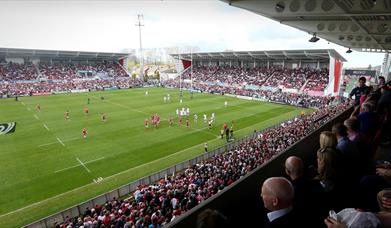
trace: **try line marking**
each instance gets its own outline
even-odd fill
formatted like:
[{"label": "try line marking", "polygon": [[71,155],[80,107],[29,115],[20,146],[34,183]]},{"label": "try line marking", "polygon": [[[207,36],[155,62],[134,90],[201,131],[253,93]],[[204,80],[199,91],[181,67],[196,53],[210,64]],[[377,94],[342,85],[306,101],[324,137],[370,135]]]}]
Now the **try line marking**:
[{"label": "try line marking", "polygon": [[51,131],[50,130],[47,126],[46,124],[42,125],[45,127],[47,131]]},{"label": "try line marking", "polygon": [[82,166],[89,172],[91,172],[85,165],[96,161],[104,159],[104,157],[102,157],[100,158],[88,161],[84,163],[82,161],[81,162],[79,158],[76,158],[76,159],[80,164],[69,167],[55,171],[54,173],[57,173],[67,170],[81,166]]},{"label": "try line marking", "polygon": [[35,117],[38,121],[39,119],[39,117],[35,114],[34,115],[34,119]]}]

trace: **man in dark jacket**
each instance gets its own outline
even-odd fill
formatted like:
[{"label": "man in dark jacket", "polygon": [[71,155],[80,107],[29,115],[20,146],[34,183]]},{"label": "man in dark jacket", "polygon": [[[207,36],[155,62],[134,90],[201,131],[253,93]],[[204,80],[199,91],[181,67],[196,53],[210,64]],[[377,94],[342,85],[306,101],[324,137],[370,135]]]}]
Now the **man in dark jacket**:
[{"label": "man in dark jacket", "polygon": [[261,194],[263,201],[264,207],[270,211],[267,215],[267,219],[265,227],[275,228],[290,227],[299,227],[299,223],[300,219],[297,215],[293,210],[294,189],[291,183],[286,178],[282,177],[271,177],[266,180],[262,185]]}]

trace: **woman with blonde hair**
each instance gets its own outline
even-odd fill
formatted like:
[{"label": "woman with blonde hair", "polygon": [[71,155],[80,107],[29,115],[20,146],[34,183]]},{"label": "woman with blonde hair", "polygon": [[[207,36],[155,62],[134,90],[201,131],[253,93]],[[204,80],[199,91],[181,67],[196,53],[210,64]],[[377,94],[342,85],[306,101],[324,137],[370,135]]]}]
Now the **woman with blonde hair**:
[{"label": "woman with blonde hair", "polygon": [[337,143],[337,139],[335,135],[330,131],[324,131],[322,132],[321,132],[319,140],[321,150],[323,148],[336,148]]}]

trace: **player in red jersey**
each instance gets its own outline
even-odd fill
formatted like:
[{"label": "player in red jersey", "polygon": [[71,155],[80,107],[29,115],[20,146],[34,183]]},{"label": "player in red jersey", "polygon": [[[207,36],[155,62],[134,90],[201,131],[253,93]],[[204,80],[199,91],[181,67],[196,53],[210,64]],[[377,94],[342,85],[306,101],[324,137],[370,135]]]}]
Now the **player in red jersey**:
[{"label": "player in red jersey", "polygon": [[151,123],[153,124],[155,120],[155,116],[153,115],[151,115]]},{"label": "player in red jersey", "polygon": [[64,115],[65,116],[65,120],[68,121],[70,116],[69,115],[69,111],[66,111]]},{"label": "player in red jersey", "polygon": [[83,128],[82,133],[82,135],[84,139],[88,137],[87,136],[88,133],[86,128]]},{"label": "player in red jersey", "polygon": [[101,117],[102,122],[106,122],[107,121],[107,117],[105,113],[103,113],[102,112]]},{"label": "player in red jersey", "polygon": [[87,116],[89,114],[89,110],[88,107],[86,107],[84,108],[84,112]]},{"label": "player in red jersey", "polygon": [[155,120],[155,126],[158,128],[160,124],[160,116],[156,115]]},{"label": "player in red jersey", "polygon": [[146,130],[149,126],[149,122],[147,118],[145,120],[145,125],[144,127]]}]

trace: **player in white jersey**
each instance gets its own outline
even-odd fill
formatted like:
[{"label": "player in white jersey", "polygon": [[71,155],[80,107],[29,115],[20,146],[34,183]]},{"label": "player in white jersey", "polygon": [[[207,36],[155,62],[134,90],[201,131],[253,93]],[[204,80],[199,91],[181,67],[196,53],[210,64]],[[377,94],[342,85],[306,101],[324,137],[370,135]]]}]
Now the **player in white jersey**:
[{"label": "player in white jersey", "polygon": [[214,123],[215,119],[215,115],[214,111],[211,115],[211,119]]},{"label": "player in white jersey", "polygon": [[186,112],[186,114],[189,118],[190,113],[190,109],[187,107]]},{"label": "player in white jersey", "polygon": [[170,102],[170,94],[167,94],[167,102]]},{"label": "player in white jersey", "polygon": [[204,123],[207,123],[207,115],[205,114],[203,115]]},{"label": "player in white jersey", "polygon": [[198,115],[196,114],[195,113],[193,117],[194,119],[194,123],[196,123],[197,125],[198,119]]},{"label": "player in white jersey", "polygon": [[148,91],[145,91],[145,96],[148,96]]},{"label": "player in white jersey", "polygon": [[176,112],[177,117],[179,117],[179,109],[177,107]]},{"label": "player in white jersey", "polygon": [[165,95],[163,99],[164,101],[165,104],[167,101],[167,97]]},{"label": "player in white jersey", "polygon": [[226,100],[224,103],[225,108],[226,107],[228,106],[228,102]]}]

